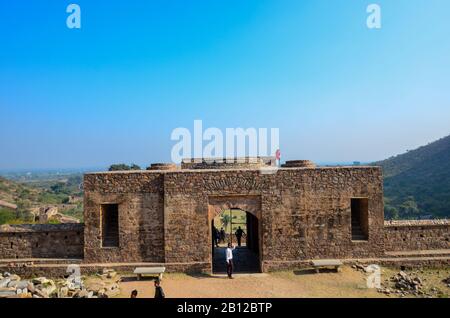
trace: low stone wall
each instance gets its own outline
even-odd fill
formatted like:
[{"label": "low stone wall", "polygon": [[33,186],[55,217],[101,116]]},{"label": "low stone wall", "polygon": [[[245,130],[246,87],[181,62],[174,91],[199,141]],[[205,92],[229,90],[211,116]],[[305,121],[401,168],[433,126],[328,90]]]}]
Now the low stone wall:
[{"label": "low stone wall", "polygon": [[0,259],[38,258],[82,258],[84,245],[84,224],[36,224],[30,225],[26,225],[8,225],[0,227]]},{"label": "low stone wall", "polygon": [[[78,261],[71,261],[70,264],[78,264],[82,275],[91,275],[101,273],[104,268],[113,269],[120,273],[132,274],[136,267],[166,267],[166,273],[209,273],[211,269],[210,264],[206,262],[190,263],[116,263],[99,263],[89,264],[80,260]],[[62,278],[65,274],[66,276],[69,263],[60,262],[54,263],[39,263],[31,265],[23,265],[27,263],[0,263],[0,271],[13,273],[26,278],[42,276],[57,278]]]},{"label": "low stone wall", "polygon": [[403,220],[401,221],[386,221],[384,226],[385,240],[385,251],[406,251],[425,250],[450,249],[450,220]]},{"label": "low stone wall", "polygon": [[[353,265],[358,264],[366,266],[374,264],[401,269],[402,268],[421,268],[425,267],[430,268],[448,268],[449,264],[449,257],[417,257],[415,258],[389,258],[345,259],[342,260],[345,265]],[[302,260],[304,261],[282,262],[284,261],[276,262],[268,261],[263,263],[263,272],[290,271],[309,269],[313,269],[310,260]]]}]

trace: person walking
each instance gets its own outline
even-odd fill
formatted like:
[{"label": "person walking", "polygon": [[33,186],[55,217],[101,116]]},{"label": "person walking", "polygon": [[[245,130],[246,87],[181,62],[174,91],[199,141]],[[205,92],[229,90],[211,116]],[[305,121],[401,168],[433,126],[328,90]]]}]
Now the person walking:
[{"label": "person walking", "polygon": [[227,274],[230,279],[232,279],[233,267],[233,252],[234,248],[232,244],[228,242],[228,246],[226,250],[226,258]]},{"label": "person walking", "polygon": [[165,294],[163,289],[160,285],[160,280],[158,279],[157,278],[154,282],[155,290],[155,294],[154,298],[157,299],[163,299],[165,298]]},{"label": "person walking", "polygon": [[225,229],[224,231],[223,226],[220,231],[220,241],[223,243],[225,243]]},{"label": "person walking", "polygon": [[237,240],[238,246],[241,247],[241,241],[243,234],[245,234],[243,230],[242,230],[240,226],[239,226],[235,233]]}]

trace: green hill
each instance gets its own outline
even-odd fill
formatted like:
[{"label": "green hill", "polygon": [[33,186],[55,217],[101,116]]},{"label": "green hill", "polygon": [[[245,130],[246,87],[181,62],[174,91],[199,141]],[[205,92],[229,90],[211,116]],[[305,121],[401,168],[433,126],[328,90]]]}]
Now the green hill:
[{"label": "green hill", "polygon": [[436,218],[450,218],[450,136],[446,137],[411,151],[385,160],[373,163],[373,165],[377,165],[382,166],[384,175],[385,215],[386,219],[405,218],[421,218],[429,216]]},{"label": "green hill", "polygon": [[81,181],[81,175],[73,175],[64,180],[32,182],[27,183],[10,180],[0,176],[0,201],[17,205],[17,209],[13,210],[0,205],[0,224],[9,223],[15,224],[20,223],[32,223],[34,218],[31,211],[41,207],[50,205],[58,207],[61,213],[78,219],[82,219],[82,194],[78,186]]}]

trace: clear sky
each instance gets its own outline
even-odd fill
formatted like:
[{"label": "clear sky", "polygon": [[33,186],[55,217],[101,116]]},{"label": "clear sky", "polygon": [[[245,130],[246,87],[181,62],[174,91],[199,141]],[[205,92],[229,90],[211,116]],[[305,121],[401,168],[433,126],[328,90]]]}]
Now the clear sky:
[{"label": "clear sky", "polygon": [[[317,162],[368,161],[383,159],[450,134],[450,1],[446,0],[313,0],[309,1],[287,0],[197,0],[95,1],[16,0],[0,1],[0,169],[31,168],[68,168],[106,166],[118,162],[146,164],[170,160],[171,132],[176,127],[192,128],[194,119],[201,119],[205,127],[279,128],[282,159],[310,159]],[[382,11],[382,29],[373,31],[366,27],[366,7],[371,3],[380,3]],[[66,7],[70,3],[81,5],[81,30],[68,29]]]}]

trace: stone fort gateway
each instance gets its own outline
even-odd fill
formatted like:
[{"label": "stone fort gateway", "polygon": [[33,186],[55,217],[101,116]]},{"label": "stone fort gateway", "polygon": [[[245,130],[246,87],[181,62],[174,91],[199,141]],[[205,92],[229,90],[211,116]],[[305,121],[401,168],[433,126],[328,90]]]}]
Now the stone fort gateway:
[{"label": "stone fort gateway", "polygon": [[272,158],[244,158],[228,160],[184,160],[180,167],[173,164],[152,164],[147,170],[88,173],[84,177],[84,224],[5,225],[0,232],[0,267],[4,269],[15,267],[15,271],[38,272],[65,271],[67,264],[80,264],[82,272],[94,271],[107,266],[125,270],[144,265],[164,265],[168,271],[209,273],[221,270],[212,238],[216,217],[225,211],[239,210],[245,213],[245,247],[250,253],[238,255],[236,271],[247,269],[259,272],[307,267],[312,259],[338,259],[349,264],[358,262],[410,266],[427,264],[448,266],[450,258],[450,224],[447,220],[385,221],[383,209],[383,180],[381,167],[371,166],[354,166],[316,167],[312,162],[304,160],[288,161],[280,168],[276,169]]}]

